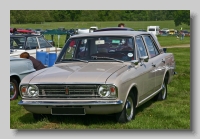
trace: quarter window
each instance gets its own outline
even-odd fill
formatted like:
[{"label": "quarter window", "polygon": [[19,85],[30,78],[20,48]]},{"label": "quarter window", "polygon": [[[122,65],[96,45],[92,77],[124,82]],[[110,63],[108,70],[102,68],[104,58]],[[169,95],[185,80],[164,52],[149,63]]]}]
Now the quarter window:
[{"label": "quarter window", "polygon": [[147,54],[144,43],[141,36],[139,36],[137,37],[136,38],[137,50],[139,54],[139,57],[147,56]]},{"label": "quarter window", "polygon": [[44,38],[40,37],[38,37],[39,45],[40,43],[40,48],[47,48],[52,47]]}]

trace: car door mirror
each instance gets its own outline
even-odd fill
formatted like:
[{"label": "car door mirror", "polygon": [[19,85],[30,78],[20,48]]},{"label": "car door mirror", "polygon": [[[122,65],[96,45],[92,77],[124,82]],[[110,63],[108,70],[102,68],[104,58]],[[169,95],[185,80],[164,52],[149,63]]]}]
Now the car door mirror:
[{"label": "car door mirror", "polygon": [[166,53],[167,52],[167,48],[163,48],[163,52]]},{"label": "car door mirror", "polygon": [[144,62],[148,62],[149,58],[148,56],[144,56],[139,58],[141,63],[140,66],[144,65]]},{"label": "car door mirror", "polygon": [[139,61],[140,60],[132,60],[131,62],[131,66],[133,66],[138,65]]},{"label": "car door mirror", "polygon": [[144,56],[139,58],[141,62],[148,62],[149,58],[148,56]]}]

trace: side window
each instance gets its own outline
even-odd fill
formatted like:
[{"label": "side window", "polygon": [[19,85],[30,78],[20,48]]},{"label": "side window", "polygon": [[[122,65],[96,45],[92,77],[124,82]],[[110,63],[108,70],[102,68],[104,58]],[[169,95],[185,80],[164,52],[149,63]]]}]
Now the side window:
[{"label": "side window", "polygon": [[52,47],[44,38],[40,37],[38,37],[39,45],[40,43],[40,48],[47,48]]},{"label": "side window", "polygon": [[136,39],[137,50],[139,54],[138,57],[147,56],[147,54],[145,46],[141,36],[137,36]]},{"label": "side window", "polygon": [[27,40],[27,45],[25,49],[36,49],[37,46],[38,48],[38,43],[36,37],[28,37]]},{"label": "side window", "polygon": [[158,55],[159,53],[157,48],[156,47],[155,42],[154,44],[153,38],[150,37],[152,36],[144,36],[144,39],[146,43],[148,49],[151,57],[154,57]]}]

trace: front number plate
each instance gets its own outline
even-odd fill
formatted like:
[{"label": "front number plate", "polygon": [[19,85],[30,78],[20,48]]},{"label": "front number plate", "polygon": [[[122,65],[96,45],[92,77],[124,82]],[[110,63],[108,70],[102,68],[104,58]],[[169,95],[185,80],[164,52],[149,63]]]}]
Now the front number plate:
[{"label": "front number plate", "polygon": [[53,115],[85,115],[85,109],[83,108],[52,108],[51,113]]}]

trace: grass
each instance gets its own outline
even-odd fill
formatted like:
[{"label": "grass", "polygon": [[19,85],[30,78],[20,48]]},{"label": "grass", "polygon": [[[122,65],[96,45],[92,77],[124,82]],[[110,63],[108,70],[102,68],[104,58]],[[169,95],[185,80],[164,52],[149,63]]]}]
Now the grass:
[{"label": "grass", "polygon": [[16,100],[10,102],[10,128],[13,129],[57,129],[76,130],[111,129],[137,129],[141,130],[148,129],[161,129],[172,130],[176,129],[181,130],[187,130],[191,129],[190,118],[190,48],[168,48],[167,51],[174,53],[175,58],[176,62],[176,71],[178,74],[174,77],[172,81],[168,86],[168,96],[167,100],[163,101],[156,101],[156,102],[152,100],[137,108],[136,118],[128,123],[124,124],[120,124],[115,122],[114,117],[110,116],[100,115],[73,116],[51,116],[40,121],[35,121],[32,116],[32,114],[27,111],[21,106],[17,104],[20,100],[20,97]]},{"label": "grass", "polygon": [[[140,29],[144,29],[146,30],[148,25],[149,27],[150,25],[155,26],[160,26],[161,30],[162,28],[166,28],[180,30],[181,26],[183,29],[183,30],[187,30],[190,31],[190,26],[184,24],[180,26],[175,26],[173,19],[168,21],[122,21],[94,22],[47,22],[43,24],[10,24],[10,27],[21,28],[27,29],[25,28],[30,28],[37,29],[35,28],[48,29],[58,29],[59,27],[63,27],[67,29],[76,28],[88,28],[91,26],[98,26],[98,28],[113,27],[115,27],[121,22],[125,23],[125,26],[128,27],[132,28],[136,30]],[[178,39],[176,39],[176,36],[158,36],[158,39],[162,47],[163,46],[170,46],[182,44],[190,44],[190,37],[184,37],[186,38],[182,41],[181,41]],[[58,42],[59,42],[59,47],[63,47],[65,40],[66,36],[65,35],[61,35],[59,40],[57,39],[59,38],[55,35],[54,37],[55,45],[58,46]],[[45,37],[47,40],[51,40],[51,35],[45,35]]]}]

